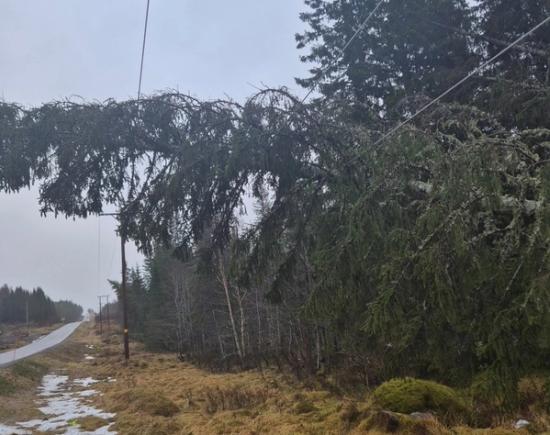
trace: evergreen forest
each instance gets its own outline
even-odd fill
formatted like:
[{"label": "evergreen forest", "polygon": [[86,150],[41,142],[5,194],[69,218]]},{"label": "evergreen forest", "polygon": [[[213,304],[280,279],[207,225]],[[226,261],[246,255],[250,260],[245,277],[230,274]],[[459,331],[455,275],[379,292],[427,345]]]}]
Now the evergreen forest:
[{"label": "evergreen forest", "polygon": [[12,288],[4,284],[0,289],[0,324],[24,324],[28,322],[37,325],[50,325],[61,322],[72,322],[81,320],[83,309],[78,305],[70,301],[61,301],[55,302],[46,295],[40,286],[30,291],[26,290],[21,287]]}]

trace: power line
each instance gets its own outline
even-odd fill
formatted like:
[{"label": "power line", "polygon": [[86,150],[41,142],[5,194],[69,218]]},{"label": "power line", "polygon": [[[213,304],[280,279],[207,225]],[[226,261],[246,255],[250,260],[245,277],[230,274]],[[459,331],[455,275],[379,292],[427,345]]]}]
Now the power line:
[{"label": "power line", "polygon": [[[364,29],[385,0],[380,0],[357,29],[349,40],[344,45],[340,51],[340,56],[342,56]],[[147,8],[144,33],[141,64],[139,85],[138,94],[138,100],[140,99],[141,93],[141,87],[143,63],[145,47],[147,28],[149,8],[149,4],[150,0],[147,0]],[[300,104],[304,104],[315,89],[315,84],[302,99]],[[188,165],[188,168],[191,168],[205,159],[207,157],[201,157]],[[339,57],[331,63],[327,69],[332,68],[339,61]]]},{"label": "power line", "polygon": [[[466,31],[466,30],[430,19],[425,18],[424,14],[422,14],[411,11],[409,13],[419,19],[429,24],[434,25],[443,29],[450,30],[471,38],[483,40],[492,44],[506,47],[509,42],[488,35],[476,34],[470,31]],[[514,49],[546,58],[550,55],[550,52],[545,50],[521,45],[522,46],[515,46]]]},{"label": "power line", "polygon": [[[344,44],[343,48],[340,49],[339,57],[335,58],[329,65],[325,70],[327,71],[334,67],[340,59],[340,57],[344,54],[354,41],[361,33],[365,28],[368,23],[385,0],[380,0],[375,7],[357,29],[350,39]],[[316,85],[311,86],[308,92],[301,102],[303,104],[315,90]]]},{"label": "power line", "polygon": [[[533,33],[550,21],[550,15],[548,17],[518,38],[488,60],[483,63],[463,78],[449,88],[437,97],[432,100],[408,118],[397,125],[375,142],[373,146],[377,146],[432,106],[441,100],[472,77],[484,69],[507,52],[516,46]],[[380,0],[375,7],[369,14],[352,36],[346,43],[340,51],[341,56],[346,51],[365,28],[368,23],[385,0]],[[144,42],[142,52],[142,62],[141,67],[143,67],[143,56],[145,45],[149,4],[148,0],[144,34]],[[315,89],[314,85],[300,102],[303,104]],[[191,167],[203,160],[204,157],[188,165]],[[329,65],[329,69],[340,60],[336,59]],[[141,89],[141,72],[140,74],[140,91]]]},{"label": "power line", "polygon": [[437,97],[432,100],[408,118],[403,121],[393,128],[374,143],[374,147],[378,145],[394,134],[399,130],[428,109],[464,83],[476,74],[480,72],[492,63],[540,28],[550,21],[550,15],[548,17],[518,38],[488,60],[483,63],[463,78],[449,88]]},{"label": "power line", "polygon": [[140,70],[139,76],[138,93],[138,100],[140,99],[141,95],[142,80],[143,74],[144,59],[146,43],[148,23],[150,0],[147,0],[145,20],[143,36],[143,39],[141,55]]}]

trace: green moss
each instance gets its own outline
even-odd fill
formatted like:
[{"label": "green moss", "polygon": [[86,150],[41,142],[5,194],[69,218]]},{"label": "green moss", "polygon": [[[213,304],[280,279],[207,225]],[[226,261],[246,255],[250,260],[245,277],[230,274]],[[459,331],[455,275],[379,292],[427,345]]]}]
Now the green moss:
[{"label": "green moss", "polygon": [[16,389],[16,387],[11,381],[0,375],[0,396],[4,396],[9,395],[14,393]]},{"label": "green moss", "polygon": [[373,396],[375,403],[384,409],[399,413],[408,414],[415,412],[431,411],[448,421],[457,421],[465,418],[469,415],[469,411],[463,399],[459,396],[457,392],[451,388],[431,381],[408,378],[402,379],[393,379],[380,385],[374,392]]}]

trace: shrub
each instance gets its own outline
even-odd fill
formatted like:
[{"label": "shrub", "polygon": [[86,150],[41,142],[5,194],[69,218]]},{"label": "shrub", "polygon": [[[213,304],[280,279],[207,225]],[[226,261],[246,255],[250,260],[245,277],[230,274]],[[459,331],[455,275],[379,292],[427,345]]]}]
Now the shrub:
[{"label": "shrub", "polygon": [[400,379],[393,379],[380,385],[373,393],[375,403],[384,409],[399,413],[408,414],[415,412],[431,411],[448,421],[454,421],[466,418],[469,414],[468,409],[463,399],[459,396],[457,392],[451,388],[432,381],[422,380],[410,378],[404,378]]}]

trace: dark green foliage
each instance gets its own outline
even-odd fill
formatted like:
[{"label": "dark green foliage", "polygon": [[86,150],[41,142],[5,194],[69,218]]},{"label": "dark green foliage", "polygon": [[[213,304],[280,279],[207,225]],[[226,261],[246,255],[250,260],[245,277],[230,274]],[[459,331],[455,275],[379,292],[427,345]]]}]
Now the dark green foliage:
[{"label": "dark green foliage", "polygon": [[[547,26],[541,28],[515,48],[507,53],[488,69],[475,101],[480,107],[498,114],[500,121],[509,128],[550,128],[550,117],[547,108],[550,101],[549,87],[550,83],[550,38]],[[480,18],[479,29],[485,37],[479,41],[486,58],[492,56],[500,51],[509,42],[514,40],[550,15],[550,2],[546,0],[485,0],[480,2],[477,12]]]},{"label": "dark green foliage", "polygon": [[[384,2],[371,19],[365,29],[342,55],[341,50],[367,16],[374,10],[379,0],[328,1],[307,0],[310,11],[303,13],[301,19],[310,27],[303,34],[297,35],[298,48],[308,48],[309,52],[301,58],[304,62],[312,62],[311,77],[298,80],[301,85],[310,87],[320,83],[321,93],[330,98],[343,98],[367,105],[376,113],[380,110],[390,111],[386,115],[401,113],[408,107],[400,107],[405,96],[436,96],[467,73],[477,63],[477,56],[472,50],[473,15],[466,1],[436,0],[415,0],[403,2]],[[449,31],[450,25],[458,31]]]},{"label": "dark green foliage", "polygon": [[129,325],[132,330],[138,333],[143,333],[146,329],[146,312],[147,308],[151,307],[148,303],[146,285],[139,269],[131,269],[129,275],[128,298],[128,311]]},{"label": "dark green foliage", "polygon": [[[170,265],[175,261],[168,251],[159,249],[154,256],[147,260],[146,267],[148,278],[148,289],[144,302],[146,309],[144,320],[145,341],[149,348],[157,350],[176,350],[176,324],[174,304],[174,296],[173,291],[176,284],[173,280],[175,276],[171,275],[174,270]],[[131,290],[136,284],[132,280]]]},{"label": "dark green foliage", "polygon": [[[513,41],[550,15],[550,2],[546,0],[482,0],[478,6],[478,12],[481,17],[480,29],[484,34],[489,36],[485,41],[488,56],[493,56],[503,48],[503,41]],[[548,68],[550,54],[547,49],[550,45],[550,36],[547,28],[542,28],[535,33],[535,37],[530,39],[523,43],[520,49],[512,50],[501,57],[493,69],[493,74],[498,74],[515,81],[534,79],[540,83],[550,84],[550,72]]]}]

